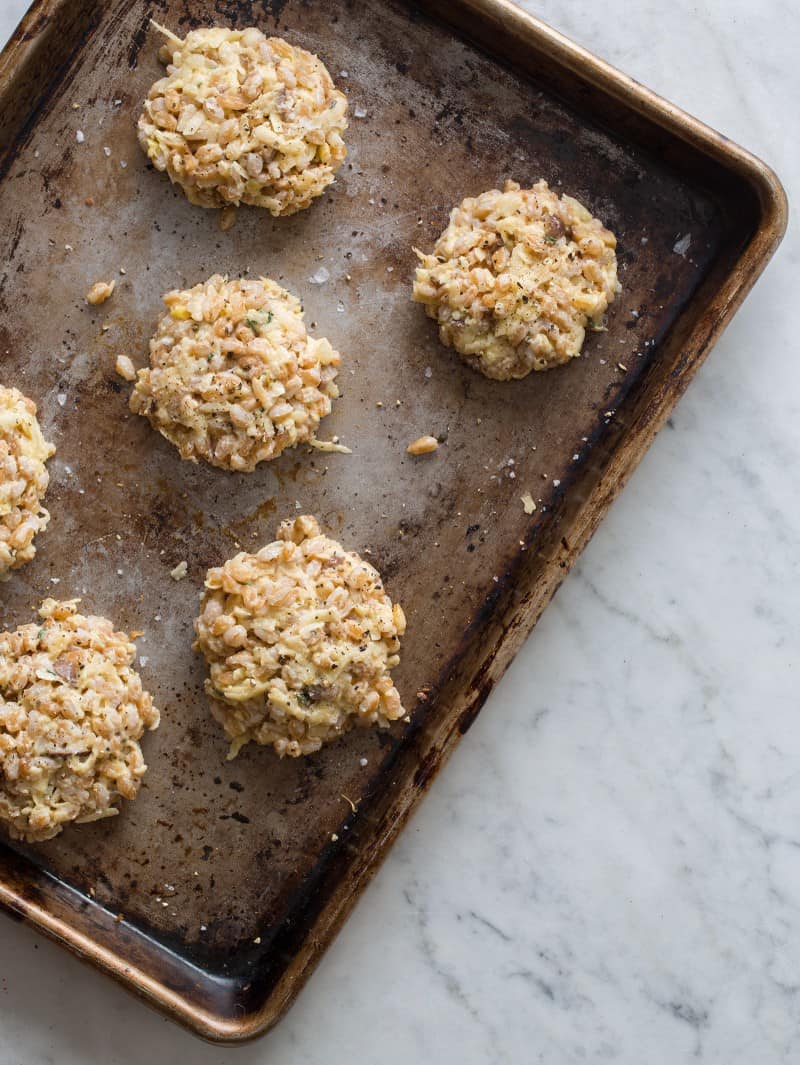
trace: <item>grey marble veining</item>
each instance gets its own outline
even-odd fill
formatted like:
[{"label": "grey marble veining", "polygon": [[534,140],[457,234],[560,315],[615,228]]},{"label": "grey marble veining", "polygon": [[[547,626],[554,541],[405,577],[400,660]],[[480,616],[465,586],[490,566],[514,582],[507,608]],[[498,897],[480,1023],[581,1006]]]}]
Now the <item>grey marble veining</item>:
[{"label": "grey marble veining", "polygon": [[[238,1051],[204,1047],[59,950],[10,921],[0,921],[0,1065],[128,1065],[188,1060],[194,1065],[275,1061],[299,1065],[430,1062],[464,1065],[611,1062],[627,1065],[776,1065],[800,1060],[800,719],[798,715],[800,516],[800,377],[796,317],[799,242],[794,218],[783,246],[433,790],[289,1016],[267,1040]],[[800,193],[798,135],[800,17],[794,4],[713,0],[705,4],[543,2],[530,8],[570,36],[766,158],[794,195]],[[3,0],[0,33],[8,34],[26,3]]]}]

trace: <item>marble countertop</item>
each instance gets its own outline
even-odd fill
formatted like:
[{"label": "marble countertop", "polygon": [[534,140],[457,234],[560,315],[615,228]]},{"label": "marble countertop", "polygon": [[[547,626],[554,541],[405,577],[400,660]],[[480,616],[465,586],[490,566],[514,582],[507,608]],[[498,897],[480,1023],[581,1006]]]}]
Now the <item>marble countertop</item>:
[{"label": "marble countertop", "polygon": [[[275,1061],[294,1065],[429,1062],[487,1065],[613,1061],[625,1065],[771,1065],[800,1059],[800,717],[798,710],[800,519],[800,373],[794,317],[800,250],[794,218],[787,239],[430,794],[291,1013],[265,1041],[231,1050],[204,1046],[53,945],[7,919],[0,920],[0,1065],[128,1065],[186,1060],[195,1065]],[[800,94],[800,15],[786,0],[712,0],[704,5],[543,0],[525,5],[571,37],[760,155],[774,166],[791,196],[800,194],[796,104]],[[27,0],[2,0],[0,37],[6,39]]]}]

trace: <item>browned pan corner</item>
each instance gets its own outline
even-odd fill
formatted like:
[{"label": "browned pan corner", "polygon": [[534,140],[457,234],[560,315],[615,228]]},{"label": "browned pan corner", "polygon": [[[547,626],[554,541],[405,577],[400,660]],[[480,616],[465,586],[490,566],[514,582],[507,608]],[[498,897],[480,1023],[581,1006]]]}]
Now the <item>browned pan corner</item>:
[{"label": "browned pan corner", "polygon": [[[0,210],[6,262],[0,318],[14,373],[24,369],[66,456],[109,482],[102,452],[110,431],[118,432],[133,456],[119,475],[125,494],[96,490],[108,512],[126,509],[125,556],[102,546],[107,520],[82,508],[73,483],[60,466],[53,477],[51,538],[67,527],[75,543],[45,539],[36,564],[1,604],[5,622],[26,613],[54,573],[132,626],[161,641],[160,670],[147,675],[163,706],[164,724],[147,747],[151,768],[141,799],[114,825],[89,826],[37,851],[0,845],[0,904],[80,955],[204,1038],[233,1043],[264,1033],[293,1001],[427,788],[477,713],[779,242],[786,225],[786,202],[778,180],[764,164],[503,0],[326,0],[253,4],[266,27],[320,52],[333,70],[350,67],[349,88],[368,102],[370,118],[351,124],[352,168],[343,172],[326,201],[282,226],[244,215],[223,246],[216,230],[141,162],[132,133],[139,99],[158,70],[148,16],[183,30],[200,20],[235,21],[252,5],[182,0],[37,0],[0,58]],[[202,704],[200,669],[187,649],[195,594],[190,582],[171,590],[174,621],[168,632],[151,630],[164,567],[187,557],[192,582],[229,549],[231,535],[256,544],[302,501],[349,545],[369,550],[411,618],[399,680],[414,722],[388,737],[356,736],[300,766],[264,761],[264,752],[247,751],[232,766]],[[90,272],[100,269],[109,224],[124,216],[114,243],[139,267],[113,303],[115,344],[140,353],[159,300],[190,248],[193,269],[210,271],[222,254],[275,274],[286,269],[289,287],[304,288],[323,239],[346,256],[353,287],[308,291],[309,310],[371,378],[354,376],[331,424],[345,439],[370,442],[350,466],[294,456],[232,490],[213,472],[189,469],[124,414],[124,396],[105,366],[110,351],[81,300]],[[510,171],[562,180],[616,227],[631,301],[647,312],[629,320],[621,304],[610,330],[575,367],[523,383],[513,398],[443,355],[428,324],[407,301],[410,243],[432,240],[446,216],[456,182],[470,192]],[[63,321],[40,326],[53,357],[43,359],[21,285],[48,283],[29,230],[63,243],[85,232],[91,266],[70,259],[58,277]],[[78,101],[90,144],[99,117],[123,144],[125,173],[71,144],[71,99]],[[401,452],[412,426],[429,431],[438,418],[450,431],[438,465],[412,466]],[[465,425],[502,406],[504,421],[478,440],[493,471],[485,476],[472,459]],[[513,502],[524,482],[538,482],[544,470],[558,481],[530,521]],[[143,582],[145,605],[102,579],[102,567],[130,565]],[[62,421],[52,397],[59,388],[92,418],[82,432]],[[622,376],[604,359],[628,335],[641,351]],[[668,217],[646,246],[647,179]],[[672,228],[691,227],[696,259],[672,258]],[[100,183],[104,198],[93,213],[80,206],[87,180]],[[394,378],[373,350],[378,333],[398,364]],[[435,535],[445,550],[422,568],[416,561]],[[177,885],[184,909],[157,894],[166,878]],[[376,388],[405,405],[375,411]],[[199,935],[207,904],[225,911]],[[153,237],[150,219],[170,229],[168,243]],[[618,174],[601,181],[605,158],[614,158]],[[109,90],[121,99],[118,113],[105,106]],[[357,793],[357,814],[338,800]],[[504,458],[517,453],[515,482]],[[370,211],[384,196],[385,219]],[[527,424],[531,403],[541,424]]]}]

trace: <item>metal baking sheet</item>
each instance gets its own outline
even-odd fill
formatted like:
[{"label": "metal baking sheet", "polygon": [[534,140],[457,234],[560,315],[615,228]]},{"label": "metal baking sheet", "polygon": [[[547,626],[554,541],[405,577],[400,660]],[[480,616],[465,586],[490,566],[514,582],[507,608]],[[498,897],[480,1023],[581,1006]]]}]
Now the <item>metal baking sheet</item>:
[{"label": "metal baking sheet", "polygon": [[[57,444],[47,502],[53,518],[34,560],[2,587],[2,625],[26,623],[43,596],[82,597],[84,608],[140,631],[141,673],[162,712],[162,727],[143,741],[149,768],[139,799],[109,821],[74,828],[41,847],[0,844],[0,903],[92,961],[204,1037],[234,1042],[265,1031],[291,1002],[446,755],[463,733],[778,241],[786,221],[781,187],[764,165],[503,1],[404,4],[398,0],[192,0],[38,0],[0,59],[0,345],[3,380],[36,398],[46,435]],[[409,618],[396,679],[411,719],[384,734],[357,732],[307,760],[285,760],[252,746],[227,763],[227,741],[207,711],[201,663],[190,647],[203,574],[235,551],[272,540],[279,519],[311,511],[347,547],[368,553]],[[246,208],[228,233],[146,165],[133,129],[147,88],[161,72],[150,16],[180,33],[201,24],[257,25],[319,54],[351,98],[349,157],[334,186],[308,212],[280,221]],[[179,461],[174,449],[126,409],[128,386],[113,374],[118,353],[143,364],[164,291],[201,281],[214,272],[272,276],[304,299],[307,319],[343,353],[342,395],[320,435],[339,434],[352,456],[297,449],[245,477]],[[430,248],[454,203],[508,178],[531,184],[541,177],[587,204],[618,236],[622,286],[605,333],[590,335],[584,356],[565,368],[509,384],[487,381],[439,346],[434,326],[409,298],[415,245]],[[404,447],[423,432],[447,439],[434,457],[414,461]],[[91,309],[83,299],[92,282],[113,277],[119,282],[110,303]],[[185,558],[189,578],[176,584],[168,573]],[[527,517],[520,497],[529,490],[539,509]],[[322,286],[309,281],[322,265],[330,276]]]}]

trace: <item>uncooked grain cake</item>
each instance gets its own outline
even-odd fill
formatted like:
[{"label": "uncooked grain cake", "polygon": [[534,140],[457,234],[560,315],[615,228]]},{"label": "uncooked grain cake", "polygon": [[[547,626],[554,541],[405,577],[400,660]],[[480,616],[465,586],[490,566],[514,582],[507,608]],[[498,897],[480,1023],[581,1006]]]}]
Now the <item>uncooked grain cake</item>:
[{"label": "uncooked grain cake", "polygon": [[183,190],[190,202],[208,208],[248,205],[266,208],[273,215],[288,215],[305,208],[329,186],[346,155],[343,135],[347,127],[347,99],[336,87],[320,58],[278,37],[267,38],[258,28],[234,30],[217,27],[194,30],[182,40],[164,29],[170,41],[162,47],[162,59],[168,63],[167,74],[150,88],[138,126],[140,144],[153,164]]},{"label": "uncooked grain cake", "polygon": [[509,180],[502,191],[495,189],[467,199],[452,211],[449,222],[430,255],[417,252],[420,260],[413,288],[414,299],[425,305],[428,315],[438,322],[441,342],[454,348],[468,364],[490,378],[505,380],[524,377],[533,370],[545,370],[569,361],[580,353],[587,330],[602,328],[602,317],[618,291],[615,236],[576,199],[555,194],[543,180],[528,190]]},{"label": "uncooked grain cake", "polygon": [[[251,473],[259,463],[275,458],[287,448],[312,442],[321,419],[330,413],[332,400],[339,394],[335,381],[341,357],[325,338],[315,339],[307,335],[300,301],[275,282],[266,278],[230,281],[218,274],[191,289],[170,291],[164,298],[167,309],[150,344],[150,367],[139,370],[130,401],[131,410],[143,416],[190,461],[202,460],[220,468]],[[130,380],[132,364],[118,360],[117,371]]]},{"label": "uncooked grain cake", "polygon": [[44,439],[37,417],[36,404],[16,389],[0,387],[0,581],[7,579],[11,572],[34,558],[36,551],[34,538],[47,527],[50,517],[42,502],[50,481],[45,463],[55,452],[55,447]]},{"label": "uncooked grain cake", "polygon": [[157,728],[160,716],[133,665],[136,651],[130,636],[116,630],[109,619],[78,614],[78,600],[60,602],[46,598],[40,609],[40,621],[0,634],[0,816],[12,837],[36,843],[56,836],[70,822],[88,822],[116,815],[122,799],[134,800],[146,768],[138,741],[145,731]]},{"label": "uncooked grain cake", "polygon": [[389,671],[399,663],[399,639],[405,630],[405,617],[399,604],[392,604],[374,567],[324,534],[313,517],[302,516],[280,524],[277,539],[254,554],[241,553],[208,573],[202,610],[195,624],[197,646],[210,666],[206,688],[212,700],[212,711],[232,741],[231,757],[247,742],[273,746],[279,755],[301,756],[312,753],[355,726],[384,728],[405,713]]}]

